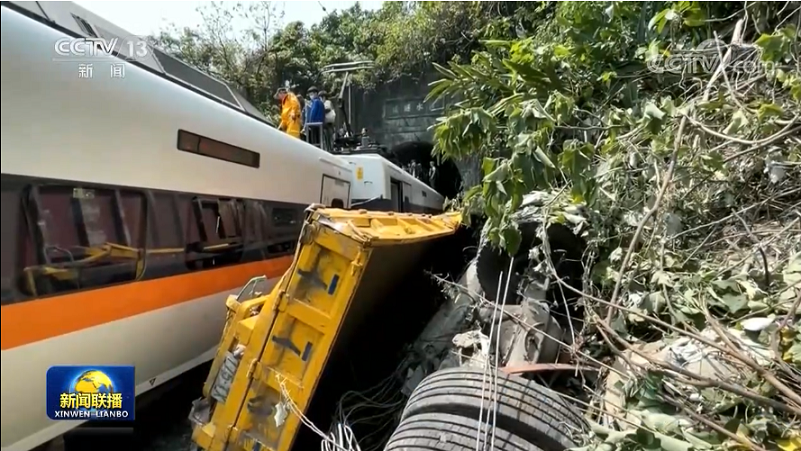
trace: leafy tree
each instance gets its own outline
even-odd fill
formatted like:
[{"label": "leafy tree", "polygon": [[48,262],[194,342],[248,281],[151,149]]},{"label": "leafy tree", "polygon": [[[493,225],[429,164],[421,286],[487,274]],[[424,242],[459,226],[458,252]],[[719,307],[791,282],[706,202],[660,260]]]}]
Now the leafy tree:
[{"label": "leafy tree", "polygon": [[[786,431],[801,414],[799,363],[801,331],[790,323],[799,311],[801,258],[801,138],[801,71],[799,35],[801,11],[795,3],[732,4],[681,2],[564,2],[553,7],[515,12],[540,17],[539,25],[510,40],[502,30],[467,62],[436,66],[443,78],[433,84],[430,97],[450,96],[460,99],[435,127],[436,153],[448,159],[482,156],[483,182],[464,194],[464,210],[486,214],[486,239],[515,255],[522,244],[517,220],[521,205],[528,196],[528,211],[544,223],[567,225],[589,242],[584,262],[588,269],[579,298],[586,308],[584,347],[629,354],[621,380],[621,406],[607,406],[602,414],[622,433],[596,427],[595,441],[585,450],[787,448],[799,438]],[[633,351],[641,340],[664,345],[681,338],[695,347],[720,356],[708,365],[726,366],[731,372],[702,375],[678,366],[688,363]],[[582,363],[597,365],[605,354],[571,350]],[[557,263],[545,256],[534,269],[552,275]],[[507,27],[517,20],[512,15],[498,22]],[[576,289],[558,280],[556,291]],[[775,226],[776,235],[756,235]],[[774,350],[754,355],[756,348]]]}]

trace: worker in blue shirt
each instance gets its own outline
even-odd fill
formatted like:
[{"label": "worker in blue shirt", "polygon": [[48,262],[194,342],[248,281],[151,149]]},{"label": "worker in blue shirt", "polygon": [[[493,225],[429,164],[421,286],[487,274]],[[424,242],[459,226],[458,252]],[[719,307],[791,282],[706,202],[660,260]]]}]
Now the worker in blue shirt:
[{"label": "worker in blue shirt", "polygon": [[322,128],[325,118],[325,108],[323,103],[319,96],[319,89],[313,86],[308,89],[308,94],[311,104],[306,116],[307,132],[308,142],[318,146],[322,146]]}]

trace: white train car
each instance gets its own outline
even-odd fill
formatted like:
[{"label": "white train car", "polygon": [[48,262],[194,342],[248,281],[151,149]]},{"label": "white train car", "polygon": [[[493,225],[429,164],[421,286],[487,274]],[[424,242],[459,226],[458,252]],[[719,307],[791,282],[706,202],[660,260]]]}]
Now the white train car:
[{"label": "white train car", "polygon": [[[369,197],[364,177],[354,186],[358,165],[373,168],[373,157],[338,157],[279,132],[235,90],[157,50],[127,37],[131,35],[76,5],[66,2],[4,2],[2,8],[2,287],[2,451],[26,451],[59,436],[80,423],[50,421],[45,414],[45,378],[48,367],[57,364],[135,364],[138,395],[212,358],[224,321],[224,299],[255,276],[279,277],[291,262],[305,207],[312,203],[348,208],[354,199]],[[115,56],[92,57],[91,61],[55,52],[55,44],[63,38],[96,37],[119,38]],[[431,197],[419,204],[436,211],[438,195],[417,180],[399,175],[412,191],[428,189]],[[374,185],[382,185],[383,172],[362,169]]]},{"label": "white train car", "polygon": [[348,155],[345,160],[354,167],[355,179],[353,183],[354,197],[352,201],[353,208],[365,209],[376,211],[397,211],[419,213],[432,213],[441,212],[444,200],[443,196],[393,163],[376,154],[365,154],[361,155]]}]

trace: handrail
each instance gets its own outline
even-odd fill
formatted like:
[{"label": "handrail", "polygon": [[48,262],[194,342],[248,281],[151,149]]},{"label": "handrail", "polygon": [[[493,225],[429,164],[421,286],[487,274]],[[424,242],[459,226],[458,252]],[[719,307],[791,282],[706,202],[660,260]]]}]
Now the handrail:
[{"label": "handrail", "polygon": [[326,74],[331,73],[348,72],[352,71],[370,69],[374,67],[373,61],[368,60],[349,62],[332,64],[322,67],[322,73]]}]

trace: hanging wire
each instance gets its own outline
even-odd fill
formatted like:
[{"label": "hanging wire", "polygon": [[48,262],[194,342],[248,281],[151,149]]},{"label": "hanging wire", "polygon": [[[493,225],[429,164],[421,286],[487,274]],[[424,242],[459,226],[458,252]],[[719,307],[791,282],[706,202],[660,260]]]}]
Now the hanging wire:
[{"label": "hanging wire", "polygon": [[405,371],[415,363],[408,355],[395,369],[390,375],[375,385],[363,391],[348,391],[340,399],[334,424],[346,424],[353,428],[359,426],[368,431],[366,435],[360,437],[359,443],[364,451],[380,451],[389,437],[394,432],[394,428],[405,405],[406,399],[401,390],[402,383],[405,379]]},{"label": "hanging wire", "polygon": [[[476,433],[476,444],[475,451],[481,451],[482,438],[481,431],[484,424],[483,414],[484,410],[484,405],[487,377],[490,369],[489,358],[492,347],[492,338],[495,325],[495,320],[498,310],[498,306],[497,302],[493,304],[493,310],[490,322],[490,327],[488,345],[489,348],[483,364],[482,375],[482,387],[480,401],[480,405],[478,421],[478,427]],[[495,300],[496,299],[500,298],[502,283],[504,275],[502,271],[499,275],[498,286]],[[486,433],[483,442],[486,448]],[[487,419],[488,420],[489,414],[488,412]]]},{"label": "hanging wire", "polygon": [[361,451],[359,445],[351,428],[347,424],[337,423],[327,437],[329,439],[321,441],[321,451],[335,451],[341,449],[346,449],[356,451]]},{"label": "hanging wire", "polygon": [[507,272],[506,282],[504,294],[501,305],[501,313],[499,317],[496,335],[495,350],[495,360],[493,369],[494,375],[494,386],[495,394],[493,404],[492,434],[490,444],[490,450],[495,450],[495,445],[497,418],[499,396],[499,389],[498,376],[499,368],[500,346],[501,341],[500,340],[501,328],[505,311],[505,307],[509,291],[509,285],[513,268],[514,259],[510,259],[510,268]]},{"label": "hanging wire", "polygon": [[[282,395],[282,404],[298,417],[302,423],[318,435],[323,441],[320,449],[336,451],[361,451],[356,444],[356,448],[348,447],[336,441],[337,437],[330,437],[324,433],[311,422],[295,404],[286,388],[286,379],[276,374]],[[331,448],[323,448],[324,445],[329,445]]]},{"label": "hanging wire", "polygon": [[[476,451],[481,451],[483,442],[483,449],[495,450],[495,443],[499,394],[498,372],[500,352],[500,337],[505,309],[514,262],[512,258],[508,272],[499,274],[497,295],[495,299],[501,298],[501,288],[504,287],[504,293],[500,307],[497,301],[493,304],[493,312],[490,322],[489,341],[489,351],[484,362],[482,374],[482,389],[476,439]],[[491,411],[487,412],[486,419],[483,415],[485,395],[486,379],[489,374],[489,396],[492,403]],[[495,354],[494,364],[490,362],[493,350]],[[505,288],[503,283],[504,275],[506,275]],[[495,339],[493,344],[493,334]],[[492,419],[490,424],[490,414]],[[482,428],[484,433],[482,438]]]}]

